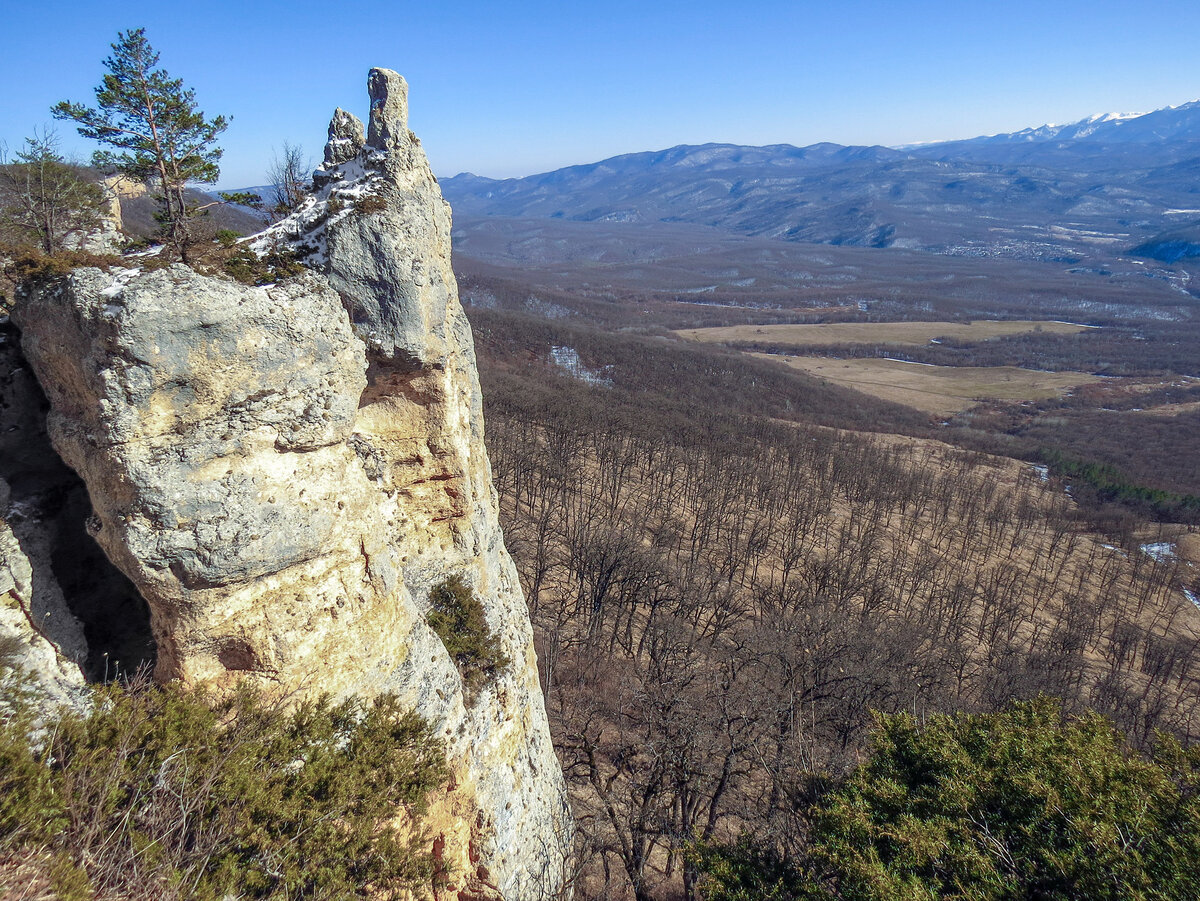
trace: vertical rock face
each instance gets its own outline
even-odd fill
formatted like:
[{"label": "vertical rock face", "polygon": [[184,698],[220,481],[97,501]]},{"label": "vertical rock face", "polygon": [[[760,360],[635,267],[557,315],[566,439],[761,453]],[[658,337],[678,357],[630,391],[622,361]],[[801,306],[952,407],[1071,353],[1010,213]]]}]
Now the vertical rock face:
[{"label": "vertical rock face", "polygon": [[[225,687],[249,678],[273,690],[367,696],[394,691],[437,726],[447,743],[457,782],[434,816],[437,850],[452,877],[443,897],[535,899],[557,893],[571,833],[562,777],[550,742],[524,601],[502,537],[486,451],[473,344],[450,267],[450,215],[418,143],[407,129],[407,85],[394,71],[370,72],[371,115],[365,144],[359,121],[338,110],[314,199],[251,246],[290,245],[306,253],[312,274],[258,289],[202,276],[181,265],[153,272],[83,270],[21,298],[14,313],[25,351],[50,401],[49,432],[57,451],[87,484],[94,509],[92,534],[149,604],[157,650],[157,677]],[[455,576],[473,589],[510,665],[471,698],[441,640],[426,623],[431,588]]]},{"label": "vertical rock face", "polygon": [[0,509],[6,511],[0,517],[0,664],[34,675],[44,696],[55,701],[70,704],[83,692],[84,680],[80,663],[87,653],[81,626],[67,608],[60,588],[52,578],[47,578],[49,566],[43,541],[30,548],[30,534],[21,535],[20,523],[11,522],[11,491],[7,483],[0,479]]},{"label": "vertical rock face", "polygon": [[401,75],[391,70],[375,68],[368,74],[368,91],[370,99],[370,112],[367,144],[378,150],[388,152],[401,148],[409,137],[407,126],[408,110],[408,85]]}]

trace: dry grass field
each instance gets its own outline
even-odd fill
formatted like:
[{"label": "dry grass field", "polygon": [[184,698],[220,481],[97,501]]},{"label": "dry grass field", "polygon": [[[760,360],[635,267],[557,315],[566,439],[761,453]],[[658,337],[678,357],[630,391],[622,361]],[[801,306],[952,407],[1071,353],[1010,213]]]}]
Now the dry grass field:
[{"label": "dry grass field", "polygon": [[1174,417],[1192,413],[1200,412],[1200,402],[1186,402],[1188,403],[1166,404],[1160,404],[1144,409],[1135,411],[1143,415],[1152,416]]},{"label": "dry grass field", "polygon": [[820,357],[802,357],[755,354],[759,357],[784,361],[788,366],[891,402],[903,404],[938,416],[949,416],[966,410],[983,401],[994,400],[1010,401],[1039,400],[1059,396],[1077,386],[1102,381],[1102,377],[1080,372],[1047,372],[1009,367],[950,367],[875,358],[844,360]]},{"label": "dry grass field", "polygon": [[748,341],[800,346],[833,345],[852,343],[882,343],[924,345],[937,338],[948,337],[963,341],[978,341],[1038,331],[1060,334],[1073,334],[1088,330],[1090,326],[1054,321],[1014,320],[978,320],[967,322],[853,322],[812,324],[751,325],[678,330],[677,334],[688,340],[715,343]]}]

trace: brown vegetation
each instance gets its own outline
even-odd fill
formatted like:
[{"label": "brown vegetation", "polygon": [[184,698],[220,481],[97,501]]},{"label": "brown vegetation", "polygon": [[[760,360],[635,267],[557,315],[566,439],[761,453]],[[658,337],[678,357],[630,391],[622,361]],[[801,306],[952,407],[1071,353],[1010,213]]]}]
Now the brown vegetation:
[{"label": "brown vegetation", "polygon": [[[1131,535],[1123,548],[1090,531],[1070,498],[1027,466],[917,438],[873,436],[737,413],[738,405],[669,374],[679,351],[668,343],[638,342],[641,392],[624,390],[620,362],[609,370],[614,388],[589,387],[565,377],[553,379],[533,356],[488,359],[504,318],[489,313],[480,324],[489,441],[511,546],[529,599],[552,724],[575,804],[585,867],[578,882],[582,898],[695,898],[695,876],[681,852],[693,836],[731,838],[743,827],[786,848],[804,839],[806,799],[860,758],[872,712],[988,711],[1045,692],[1064,698],[1068,710],[1099,709],[1144,744],[1158,728],[1192,741],[1200,736],[1193,708],[1200,681],[1200,616],[1179,590],[1196,577],[1183,563],[1144,555]],[[818,388],[822,403],[837,403],[836,390]]]},{"label": "brown vegetation", "polygon": [[[738,329],[728,343],[747,351],[844,358],[868,358],[889,357],[934,365],[983,367],[1012,366],[1054,371],[1079,370],[1101,375],[1135,377],[1196,376],[1198,362],[1194,349],[1200,334],[1200,324],[1189,320],[1106,324],[1104,328],[1078,329],[1072,334],[1052,330],[1024,331],[983,340],[945,336],[934,342],[905,342],[888,333],[892,327],[916,327],[917,323],[836,324],[847,331],[828,333],[829,338],[841,333],[853,336],[844,341],[811,340],[804,343],[793,340],[777,340],[768,333],[754,335],[757,329]],[[854,329],[861,328],[860,335],[877,334],[875,339],[855,336]]]}]

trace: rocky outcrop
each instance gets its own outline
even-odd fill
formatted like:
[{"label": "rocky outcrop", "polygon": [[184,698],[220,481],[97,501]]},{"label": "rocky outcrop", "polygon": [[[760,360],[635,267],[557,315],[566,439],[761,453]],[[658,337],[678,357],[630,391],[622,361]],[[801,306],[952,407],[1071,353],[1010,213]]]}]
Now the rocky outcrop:
[{"label": "rocky outcrop", "polygon": [[[555,895],[571,835],[562,776],[551,747],[524,601],[502,537],[486,451],[473,345],[450,267],[450,214],[417,141],[407,129],[407,86],[397,73],[375,68],[370,75],[371,116],[364,144],[361,123],[340,109],[335,116],[317,193],[300,211],[255,240],[258,248],[286,245],[303,251],[312,273],[274,285],[253,288],[204,276],[180,265],[152,272],[83,270],[22,295],[14,311],[24,350],[51,404],[47,428],[55,449],[86,482],[94,510],[89,531],[148,603],[157,651],[156,678],[225,687],[249,679],[273,691],[341,696],[397,693],[437,727],[447,742],[456,784],[436,809],[434,846],[451,877],[443,897],[529,899]],[[441,640],[426,622],[432,588],[455,576],[472,588],[510,665],[470,696]]]},{"label": "rocky outcrop", "polygon": [[103,199],[95,226],[85,233],[69,235],[63,243],[70,249],[80,249],[97,254],[117,254],[128,240],[124,232],[122,204],[149,195],[149,187],[121,175],[110,175],[99,180],[98,185],[102,192]]},{"label": "rocky outcrop", "polygon": [[337,107],[328,130],[328,138],[324,152],[324,172],[331,171],[336,167],[355,159],[362,151],[365,145],[362,122],[352,114]]}]

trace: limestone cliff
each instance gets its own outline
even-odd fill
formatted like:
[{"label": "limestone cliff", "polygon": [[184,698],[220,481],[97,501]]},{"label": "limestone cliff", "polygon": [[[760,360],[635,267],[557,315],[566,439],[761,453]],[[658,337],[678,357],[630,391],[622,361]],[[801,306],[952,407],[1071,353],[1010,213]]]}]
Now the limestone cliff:
[{"label": "limestone cliff", "polygon": [[[25,293],[13,312],[24,350],[50,403],[48,433],[55,449],[86,484],[93,508],[89,531],[147,603],[157,649],[156,678],[224,686],[247,679],[287,692],[367,695],[394,691],[438,726],[448,745],[457,783],[441,805],[435,846],[453,877],[445,897],[529,899],[555,894],[571,831],[560,770],[551,747],[526,613],[514,567],[504,547],[487,456],[472,340],[450,266],[450,215],[416,138],[407,130],[407,85],[395,72],[376,68],[369,75],[371,113],[365,140],[361,122],[340,110],[335,115],[317,194],[296,214],[256,240],[256,248],[285,244],[305,250],[311,273],[270,286],[251,287],[200,275],[181,265],[156,271],[87,269]],[[453,662],[425,619],[432,587],[456,575],[473,589],[511,665],[470,698]]]}]

